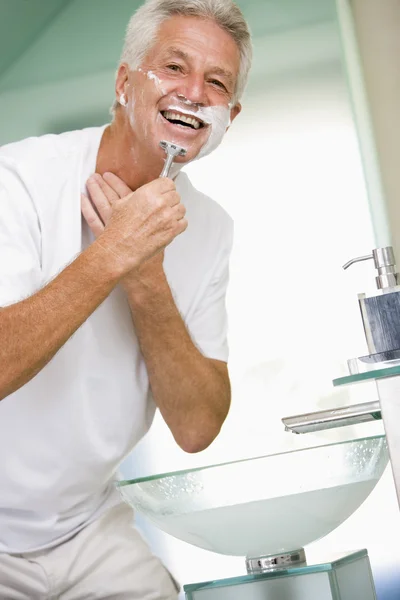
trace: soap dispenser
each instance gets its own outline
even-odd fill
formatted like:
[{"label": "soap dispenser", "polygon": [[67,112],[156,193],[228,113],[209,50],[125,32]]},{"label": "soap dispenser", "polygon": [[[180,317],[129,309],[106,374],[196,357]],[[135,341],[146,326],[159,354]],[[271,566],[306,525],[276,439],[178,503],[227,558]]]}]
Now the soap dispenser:
[{"label": "soap dispenser", "polygon": [[360,359],[366,362],[381,362],[400,358],[400,293],[399,278],[396,268],[393,247],[375,248],[371,254],[353,259],[346,263],[343,267],[345,269],[358,262],[372,259],[377,270],[376,283],[379,292],[375,295],[358,294],[358,298],[369,355]]},{"label": "soap dispenser", "polygon": [[[372,259],[377,270],[376,283],[379,292],[373,295],[359,294],[358,299],[369,354],[360,357],[347,360],[350,376],[359,375],[365,377],[365,373],[400,365],[400,290],[399,279],[396,269],[393,248],[389,246],[375,249],[368,255],[352,259],[342,267],[346,269],[355,263]],[[282,419],[286,431],[301,434],[325,430],[379,420],[382,418],[381,399],[343,407],[334,407],[320,411],[290,416]],[[341,376],[342,380],[350,378]]]}]

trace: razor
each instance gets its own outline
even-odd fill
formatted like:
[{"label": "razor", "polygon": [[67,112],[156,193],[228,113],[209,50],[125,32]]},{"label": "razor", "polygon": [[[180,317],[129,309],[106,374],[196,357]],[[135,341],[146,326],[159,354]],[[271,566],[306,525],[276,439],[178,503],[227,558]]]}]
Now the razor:
[{"label": "razor", "polygon": [[161,148],[163,148],[166,153],[166,157],[164,166],[160,175],[160,177],[168,177],[170,169],[172,165],[174,158],[178,156],[185,156],[187,152],[186,149],[170,142],[163,140],[159,144]]}]

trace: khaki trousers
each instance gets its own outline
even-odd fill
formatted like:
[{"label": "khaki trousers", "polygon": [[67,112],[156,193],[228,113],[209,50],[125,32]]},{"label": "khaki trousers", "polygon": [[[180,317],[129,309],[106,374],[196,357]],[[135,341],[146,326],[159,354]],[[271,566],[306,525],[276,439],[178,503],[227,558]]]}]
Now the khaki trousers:
[{"label": "khaki trousers", "polygon": [[167,600],[178,600],[178,586],[160,560],[155,557],[132,524],[134,514],[128,505],[121,504],[111,509],[96,521],[88,525],[71,539],[53,548],[43,551],[14,555],[0,554],[0,600]]}]

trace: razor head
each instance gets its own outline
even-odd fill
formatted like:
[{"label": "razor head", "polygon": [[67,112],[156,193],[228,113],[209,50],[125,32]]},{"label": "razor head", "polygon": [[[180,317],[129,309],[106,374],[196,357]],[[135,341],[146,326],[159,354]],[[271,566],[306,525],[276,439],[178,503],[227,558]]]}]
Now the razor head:
[{"label": "razor head", "polygon": [[187,152],[186,148],[181,147],[176,144],[163,140],[162,139],[159,144],[161,148],[163,148],[166,153],[174,157],[179,156],[185,156]]}]

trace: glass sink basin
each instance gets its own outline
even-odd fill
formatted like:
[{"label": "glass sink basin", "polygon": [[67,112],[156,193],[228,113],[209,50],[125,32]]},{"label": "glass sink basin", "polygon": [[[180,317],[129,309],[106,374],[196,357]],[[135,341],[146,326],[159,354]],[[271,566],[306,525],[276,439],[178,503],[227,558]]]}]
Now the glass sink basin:
[{"label": "glass sink basin", "polygon": [[251,557],[256,557],[294,551],[324,536],[337,527],[357,509],[372,491],[387,465],[388,455],[385,436],[371,437],[195,469],[119,482],[118,486],[124,500],[147,517],[162,530],[193,545],[222,554]]}]

